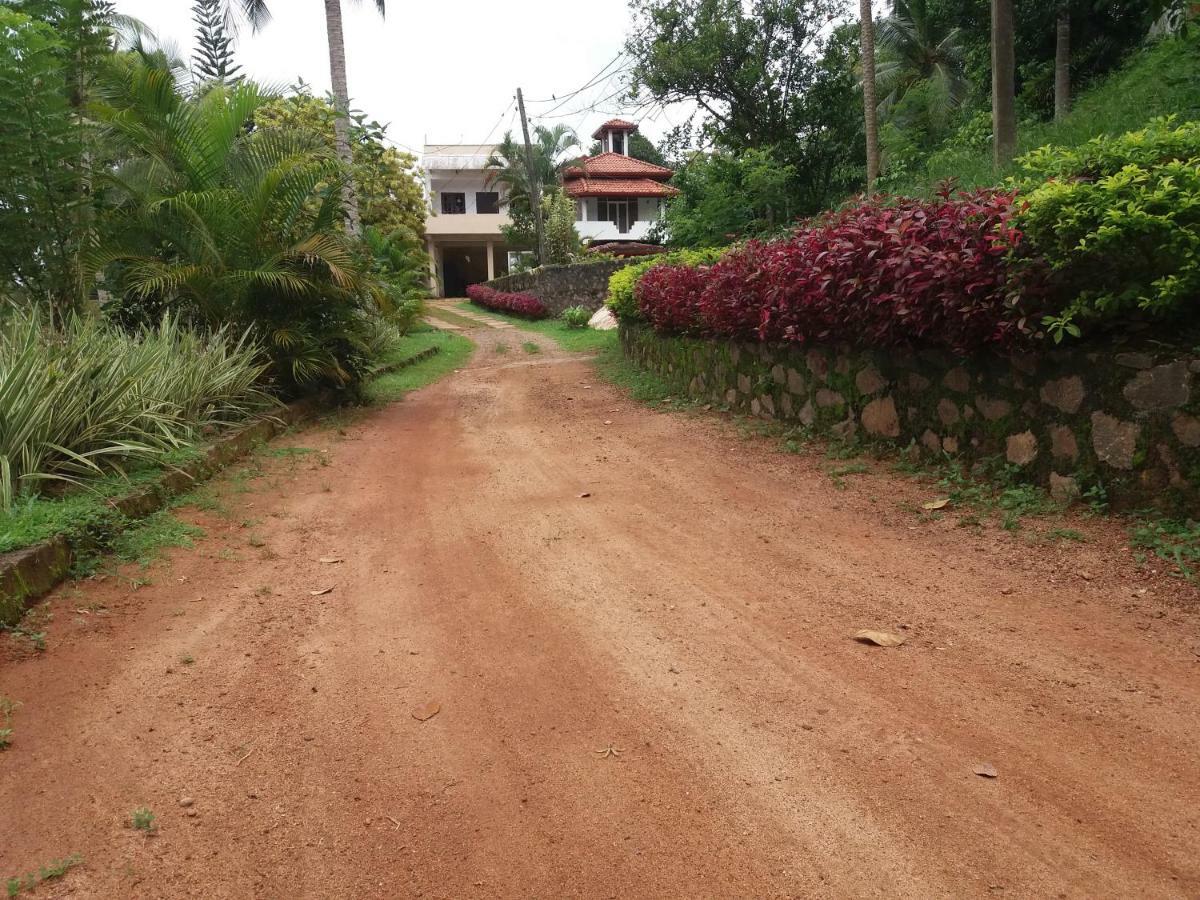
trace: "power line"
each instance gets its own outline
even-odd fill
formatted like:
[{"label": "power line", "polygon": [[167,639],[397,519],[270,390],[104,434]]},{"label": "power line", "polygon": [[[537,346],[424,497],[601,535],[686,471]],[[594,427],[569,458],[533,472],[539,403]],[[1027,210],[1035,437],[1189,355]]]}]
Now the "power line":
[{"label": "power line", "polygon": [[541,100],[526,100],[526,103],[541,103],[559,101],[558,104],[548,112],[552,112],[561,106],[563,102],[577,95],[597,83],[612,65],[624,56],[626,51],[622,49],[597,73],[586,83],[581,87],[571,92],[560,97],[553,97]]}]

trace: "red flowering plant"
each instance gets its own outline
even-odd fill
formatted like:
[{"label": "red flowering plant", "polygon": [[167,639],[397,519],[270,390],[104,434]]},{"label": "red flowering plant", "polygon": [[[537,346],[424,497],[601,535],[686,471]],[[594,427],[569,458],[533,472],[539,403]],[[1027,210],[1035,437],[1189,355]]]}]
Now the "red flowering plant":
[{"label": "red flowering plant", "polygon": [[546,318],[550,312],[539,299],[527,293],[515,292],[502,292],[482,284],[474,284],[467,287],[466,292],[469,299],[480,306],[498,311],[532,319]]}]

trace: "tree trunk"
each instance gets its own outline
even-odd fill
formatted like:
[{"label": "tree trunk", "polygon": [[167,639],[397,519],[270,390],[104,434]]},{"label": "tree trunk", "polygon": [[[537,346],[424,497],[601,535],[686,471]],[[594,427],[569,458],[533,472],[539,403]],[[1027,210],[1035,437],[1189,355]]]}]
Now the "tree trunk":
[{"label": "tree trunk", "polygon": [[860,38],[862,62],[862,81],[866,144],[867,182],[868,191],[873,191],[880,171],[880,160],[876,90],[874,33],[872,0],[860,0]]},{"label": "tree trunk", "polygon": [[1011,161],[1016,149],[1014,20],[1013,11],[1013,0],[991,0],[992,117],[993,131],[994,166],[998,170]]},{"label": "tree trunk", "polygon": [[[325,6],[332,87],[333,96],[337,107],[335,121],[335,138],[337,154],[349,173],[353,172],[353,157],[349,139],[350,126],[349,111],[349,101],[340,0],[325,0]],[[343,198],[346,216],[346,230],[351,237],[358,238],[361,234],[361,229],[356,189],[352,177],[347,178],[343,190]]]},{"label": "tree trunk", "polygon": [[1064,4],[1058,14],[1056,28],[1054,118],[1056,122],[1062,121],[1070,111],[1070,11]]}]

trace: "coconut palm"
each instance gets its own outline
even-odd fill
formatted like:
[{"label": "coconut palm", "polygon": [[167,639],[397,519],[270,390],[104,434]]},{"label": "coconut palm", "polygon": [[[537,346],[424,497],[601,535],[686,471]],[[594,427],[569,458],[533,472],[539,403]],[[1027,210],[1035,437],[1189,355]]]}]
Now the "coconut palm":
[{"label": "coconut palm", "polygon": [[355,379],[362,354],[357,349],[374,286],[353,244],[333,226],[340,211],[340,187],[348,180],[345,169],[320,135],[300,130],[245,127],[270,96],[254,83],[218,84],[188,98],[168,71],[127,59],[106,82],[96,111],[121,159],[101,185],[113,207],[88,258],[89,267],[116,298],[114,314],[133,309],[127,318],[153,318],[163,309],[175,309],[197,321],[216,325],[232,322],[252,327],[272,356],[278,381],[292,391],[315,381],[346,383]]},{"label": "coconut palm", "polygon": [[[531,143],[534,173],[540,185],[552,185],[558,182],[563,171],[578,160],[580,143],[574,131],[565,125],[559,124],[551,128],[536,125]],[[522,208],[529,208],[531,193],[525,161],[523,144],[515,139],[510,131],[505,133],[503,140],[490,155],[485,165],[489,171],[487,178],[489,186],[500,183],[506,190],[506,203]]]},{"label": "coconut palm", "polygon": [[930,117],[936,121],[943,120],[948,113],[959,106],[966,96],[969,86],[963,70],[965,46],[962,31],[956,27],[941,32],[938,20],[930,14],[926,0],[896,0],[892,15],[881,21],[879,29],[876,80],[880,97],[879,110],[886,117],[892,115],[906,95],[914,88],[926,85]]},{"label": "coconut palm", "polygon": [[[347,169],[352,166],[352,153],[349,141],[350,125],[350,106],[347,80],[341,4],[340,0],[324,0],[332,86],[332,91],[339,113],[335,121],[335,136],[337,155]],[[255,29],[263,27],[272,17],[266,0],[226,0],[227,4],[235,2]],[[361,228],[357,197],[352,182],[347,181],[343,188],[347,232],[354,237],[360,236]],[[386,0],[372,0],[381,16],[386,14]]]},{"label": "coconut palm", "polygon": [[860,0],[860,41],[862,61],[862,86],[864,102],[864,118],[866,143],[867,185],[869,191],[873,189],[880,170],[880,152],[878,126],[877,92],[874,23],[872,0]]},{"label": "coconut palm", "polygon": [[1017,140],[1015,106],[1015,60],[1014,37],[1015,32],[1013,0],[991,0],[992,113],[993,131],[993,160],[995,169],[999,169],[1010,162],[1015,152]]}]

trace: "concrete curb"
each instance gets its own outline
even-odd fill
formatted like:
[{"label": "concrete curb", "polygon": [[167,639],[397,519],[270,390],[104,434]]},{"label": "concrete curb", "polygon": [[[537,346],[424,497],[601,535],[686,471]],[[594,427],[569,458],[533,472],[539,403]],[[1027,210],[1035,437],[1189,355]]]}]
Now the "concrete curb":
[{"label": "concrete curb", "polygon": [[[131,519],[140,519],[164,507],[168,500],[203,481],[246,454],[257,444],[268,441],[293,425],[311,418],[335,405],[336,393],[325,391],[287,405],[277,415],[259,420],[220,437],[203,449],[200,456],[182,466],[164,472],[152,482],[109,501],[111,506]],[[73,559],[73,549],[66,535],[58,534],[42,542],[0,555],[0,625],[15,625],[31,603],[57,586],[69,573]],[[434,356],[441,348],[433,346],[399,362],[379,368],[375,376],[402,369]]]}]

